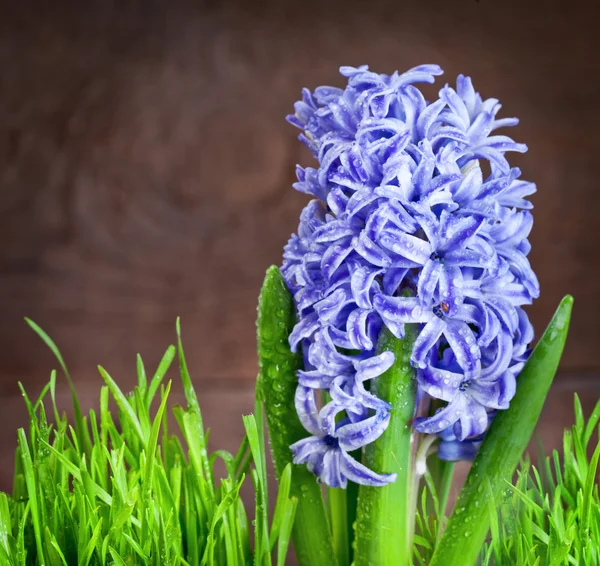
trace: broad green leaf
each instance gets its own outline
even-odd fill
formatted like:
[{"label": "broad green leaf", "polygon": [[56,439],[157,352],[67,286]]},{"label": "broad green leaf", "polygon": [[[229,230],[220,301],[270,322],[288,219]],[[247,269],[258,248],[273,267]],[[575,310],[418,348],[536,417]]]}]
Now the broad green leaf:
[{"label": "broad green leaf", "polygon": [[[566,296],[561,302],[553,318],[518,378],[517,390],[508,410],[500,411],[494,420],[470,471],[441,540],[435,551],[430,566],[447,566],[451,564],[473,565],[485,539],[489,526],[489,517],[485,502],[488,496],[497,501],[511,478],[530,440],[558,366],[566,340],[573,301],[572,296]],[[490,485],[490,494],[486,492],[485,485]]]},{"label": "broad green leaf", "polygon": [[[279,269],[272,265],[267,271],[259,299],[257,329],[258,350],[260,369],[257,393],[264,402],[273,460],[278,478],[293,458],[289,446],[307,435],[297,416],[294,404],[294,397],[297,384],[297,372],[302,366],[302,354],[290,352],[288,339],[295,323],[295,312],[293,300]],[[290,492],[298,501],[293,532],[294,549],[300,566],[336,565],[336,561],[320,486],[314,475],[303,466],[294,465],[292,469],[292,480]]]}]

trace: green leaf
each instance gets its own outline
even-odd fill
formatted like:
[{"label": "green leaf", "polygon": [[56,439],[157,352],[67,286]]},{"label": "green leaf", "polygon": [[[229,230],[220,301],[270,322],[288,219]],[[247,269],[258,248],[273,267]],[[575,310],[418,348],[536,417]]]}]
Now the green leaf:
[{"label": "green leaf", "polygon": [[285,566],[291,532],[292,532],[297,505],[297,498],[292,498],[288,501],[281,524],[281,527],[279,532],[277,554],[277,566]]},{"label": "green leaf", "polygon": [[101,365],[97,367],[101,375],[109,389],[119,409],[131,424],[139,440],[143,443],[145,442],[144,434],[137,416],[131,405],[116,383]]},{"label": "green leaf", "polygon": [[149,408],[156,393],[163,379],[170,367],[178,350],[171,344],[167,349],[156,370],[156,371],[149,384],[145,399],[146,405]]},{"label": "green leaf", "polygon": [[[288,339],[295,322],[295,312],[293,300],[279,269],[272,265],[267,271],[259,299],[257,329],[258,348],[260,369],[257,393],[264,401],[272,454],[277,477],[281,475],[286,466],[292,462],[292,455],[289,446],[307,435],[297,416],[294,404],[294,397],[297,384],[297,372],[302,366],[302,354],[290,352]],[[336,560],[320,486],[314,475],[303,466],[293,465],[290,494],[298,500],[293,531],[293,542],[299,565],[303,566],[336,565]]]},{"label": "green leaf", "polygon": [[79,442],[82,447],[86,446],[85,440],[86,436],[84,430],[83,414],[81,408],[75,388],[69,372],[60,352],[58,348],[54,342],[42,328],[29,318],[25,317],[26,322],[50,349],[58,361],[67,380],[69,388],[71,393],[75,416],[75,428]]},{"label": "green leaf", "polygon": [[31,505],[31,513],[34,530],[34,533],[39,562],[44,565],[45,559],[44,547],[42,543],[42,534],[41,513],[39,505],[38,492],[38,487],[34,467],[25,432],[21,427],[18,431],[18,442],[21,453],[29,502]]},{"label": "green leaf", "polygon": [[[558,366],[566,340],[573,301],[572,296],[566,296],[561,302],[553,318],[518,378],[517,390],[508,410],[498,412],[471,469],[440,542],[434,553],[430,566],[446,566],[452,564],[473,565],[485,539],[489,526],[489,517],[485,502],[489,496],[496,502],[512,476],[531,437]],[[486,484],[490,485],[490,494],[486,493]]]},{"label": "green leaf", "polygon": [[412,563],[414,525],[416,506],[417,489],[412,452],[411,437],[414,433],[411,424],[414,414],[416,399],[415,371],[409,361],[418,330],[414,325],[406,325],[406,336],[400,341],[387,330],[383,331],[378,344],[378,352],[391,351],[396,355],[394,365],[374,381],[372,392],[379,398],[391,403],[392,407],[389,425],[381,437],[365,448],[363,464],[378,473],[397,473],[397,480],[383,487],[360,486],[359,491],[355,537],[355,566],[365,566],[375,564],[379,566],[407,566]]},{"label": "green leaf", "polygon": [[284,469],[279,480],[279,486],[269,539],[270,550],[273,551],[278,538],[284,516],[286,512],[289,500],[289,495],[291,483],[292,465],[288,464]]}]

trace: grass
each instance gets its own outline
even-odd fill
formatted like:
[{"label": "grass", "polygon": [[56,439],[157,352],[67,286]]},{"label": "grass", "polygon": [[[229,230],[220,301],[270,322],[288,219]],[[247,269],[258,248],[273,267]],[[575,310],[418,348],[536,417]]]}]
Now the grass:
[{"label": "grass", "polygon": [[[575,395],[575,425],[564,433],[562,452],[555,450],[549,455],[541,454],[536,468],[527,456],[521,463],[515,477],[514,485],[507,483],[501,500],[489,498],[483,504],[488,506],[491,526],[489,536],[479,555],[478,564],[485,566],[600,566],[600,503],[597,479],[600,444],[598,425],[600,418],[600,400],[586,423],[579,398]],[[435,484],[428,473],[421,494],[421,504],[417,517],[417,535],[414,551],[415,563],[421,565],[428,564],[447,520],[444,508],[440,504]]]},{"label": "grass", "polygon": [[[281,466],[275,510],[269,517],[265,439],[262,400],[257,398],[254,415],[243,417],[245,434],[236,455],[220,449],[209,454],[200,406],[188,372],[178,324],[176,346],[170,346],[151,377],[138,355],[137,386],[126,395],[103,367],[98,368],[105,385],[100,390],[99,409],[84,416],[65,363],[51,339],[35,323],[27,321],[56,355],[71,390],[74,410],[72,423],[56,406],[56,371],[38,398],[33,400],[22,390],[30,421],[29,430],[19,429],[12,496],[0,492],[0,566],[176,565],[193,566],[285,565],[298,501],[294,490],[293,465]],[[539,458],[537,467],[527,458],[520,463],[513,485],[507,483],[500,498],[481,498],[490,518],[491,530],[477,561],[481,566],[600,566],[600,502],[596,478],[600,453],[600,400],[586,422],[579,399],[575,395],[575,425],[565,432],[562,450]],[[416,519],[414,565],[429,564],[447,522],[447,501],[453,466],[431,459],[422,483]],[[340,565],[350,565],[356,494],[355,485],[348,491],[328,490],[329,513]],[[170,366],[178,361],[187,406],[169,406],[171,383],[164,380]],[[248,509],[239,494],[243,484],[252,481],[256,505]],[[169,430],[168,410],[173,411],[177,430]],[[225,468],[225,477],[219,477],[218,468]]]},{"label": "grass", "polygon": [[[256,565],[285,564],[297,500],[289,495],[291,468],[283,470],[273,518],[268,517],[268,493],[262,409],[258,403],[254,415],[243,417],[246,434],[236,455],[220,449],[209,455],[199,403],[188,372],[177,323],[178,345],[168,347],[155,373],[149,378],[140,356],[137,365],[138,384],[130,394],[123,393],[104,367],[98,368],[105,384],[100,390],[100,412],[92,410],[84,417],[68,372],[55,344],[34,322],[27,321],[54,352],[67,377],[73,395],[74,427],[59,412],[55,401],[56,371],[38,399],[32,400],[22,391],[30,420],[29,431],[19,430],[12,496],[0,492],[0,565],[20,566],[157,565],[221,566]],[[169,431],[167,411],[171,383],[163,378],[177,357],[187,405],[171,407],[179,430]],[[247,510],[239,494],[249,475],[255,490],[255,509]],[[217,460],[223,461],[227,476],[218,480],[215,467]],[[113,418],[109,405],[115,402],[118,418]]]}]

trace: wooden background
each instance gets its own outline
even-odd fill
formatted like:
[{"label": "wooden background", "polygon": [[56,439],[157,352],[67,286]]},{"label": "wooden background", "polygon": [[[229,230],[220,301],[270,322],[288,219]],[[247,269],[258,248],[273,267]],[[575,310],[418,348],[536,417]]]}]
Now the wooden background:
[{"label": "wooden background", "polygon": [[56,363],[22,320],[27,314],[48,331],[61,347],[86,407],[95,405],[100,379],[94,367],[100,362],[126,389],[135,381],[135,353],[139,351],[151,368],[174,337],[175,316],[181,315],[189,362],[215,443],[233,449],[241,430],[241,412],[250,412],[256,366],[254,327],[256,297],[266,266],[280,261],[281,250],[306,199],[292,190],[295,163],[309,163],[310,157],[284,119],[304,86],[341,83],[337,66],[366,64],[383,73],[424,63],[439,63],[447,72],[431,93],[461,72],[471,75],[482,95],[501,98],[504,116],[519,116],[522,124],[511,132],[531,150],[514,160],[538,186],[531,261],[541,281],[542,297],[530,310],[539,334],[561,296],[569,291],[577,297],[571,334],[559,379],[547,408],[541,434],[552,445],[571,418],[572,390],[581,390],[588,408],[600,395],[598,348],[600,258],[598,165],[600,145],[600,40],[592,1],[362,1],[165,2],[101,1],[93,2],[2,2],[0,19],[0,488],[9,488],[16,427],[25,424],[25,412],[16,384],[20,379],[31,394],[37,394]]}]

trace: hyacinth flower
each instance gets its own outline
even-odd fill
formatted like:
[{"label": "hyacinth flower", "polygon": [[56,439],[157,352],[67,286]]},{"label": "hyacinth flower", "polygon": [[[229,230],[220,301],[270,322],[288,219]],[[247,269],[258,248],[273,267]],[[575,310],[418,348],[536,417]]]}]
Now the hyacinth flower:
[{"label": "hyacinth flower", "polygon": [[[494,131],[518,123],[515,118],[497,119],[500,104],[494,99],[482,100],[468,77],[458,76],[455,89],[446,84],[435,101],[427,102],[416,84],[433,82],[442,69],[426,64],[402,74],[378,75],[364,67],[340,69],[348,81],[346,88],[319,87],[312,93],[305,89],[289,121],[302,130],[300,137],[320,163],[318,168],[299,168],[296,189],[315,197],[303,211],[299,229],[285,248],[282,272],[296,302],[298,321],[289,341],[294,349],[302,347],[306,368],[298,373],[297,411],[314,441],[304,440],[292,446],[297,462],[305,462],[328,486],[344,485],[347,478],[369,486],[394,480],[394,475],[345,474],[348,452],[376,440],[387,427],[389,407],[366,390],[356,365],[372,358],[369,379],[375,379],[390,367],[389,357],[377,364],[376,342],[384,328],[402,339],[406,324],[418,324],[419,332],[411,352],[421,398],[443,406],[432,415],[416,414],[416,431],[466,442],[464,454],[473,455],[473,439],[483,435],[494,412],[508,407],[533,334],[523,308],[539,295],[539,285],[527,259],[532,219],[528,197],[536,186],[520,179],[520,170],[509,167],[506,152],[526,152],[526,147]],[[316,401],[306,408],[306,388],[325,393],[333,399],[319,408]],[[337,425],[331,415],[352,425],[353,445],[343,442],[344,426]],[[341,456],[333,457],[322,447],[327,441]]]},{"label": "hyacinth flower", "polygon": [[[297,167],[294,188],[312,198],[300,215],[300,224],[284,249],[282,267],[269,269],[259,304],[259,336],[262,386],[276,469],[293,460],[298,511],[294,541],[300,564],[410,564],[418,484],[424,473],[442,486],[442,502],[446,503],[454,461],[477,459],[474,468],[489,470],[487,479],[475,471],[462,508],[479,516],[479,536],[472,538],[458,519],[450,521],[451,540],[439,552],[438,565],[479,547],[488,523],[476,500],[487,481],[495,494],[511,474],[530,437],[564,345],[572,300],[567,296],[532,356],[533,328],[523,308],[539,296],[539,284],[527,257],[533,219],[529,197],[536,190],[507,159],[510,152],[526,152],[527,147],[495,131],[518,123],[517,118],[498,118],[501,106],[496,99],[482,99],[467,76],[458,76],[455,87],[446,84],[431,103],[417,85],[432,82],[443,72],[437,65],[421,65],[401,74],[383,75],[370,72],[367,66],[340,68],[347,86],[304,89],[288,121],[301,130],[299,137],[318,161],[315,167]],[[326,484],[329,513],[325,513],[318,483]],[[438,463],[430,469],[427,458],[436,452]],[[345,495],[343,489],[357,484],[359,489]],[[472,548],[464,550],[466,534]],[[548,356],[549,343],[557,350]]]}]

